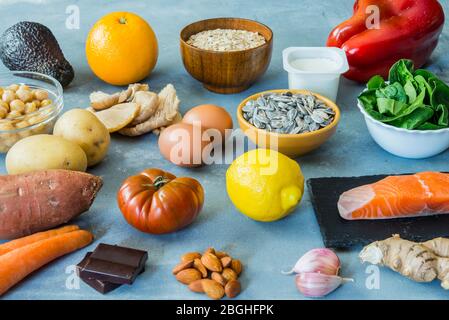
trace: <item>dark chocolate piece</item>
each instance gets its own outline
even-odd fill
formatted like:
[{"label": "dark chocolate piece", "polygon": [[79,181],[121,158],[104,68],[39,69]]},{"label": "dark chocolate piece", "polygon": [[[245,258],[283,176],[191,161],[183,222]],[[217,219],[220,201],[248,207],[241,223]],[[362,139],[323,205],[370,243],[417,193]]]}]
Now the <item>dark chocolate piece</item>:
[{"label": "dark chocolate piece", "polygon": [[110,283],[112,282],[103,281],[91,278],[85,277],[80,273],[80,270],[85,267],[92,252],[88,252],[84,258],[76,267],[76,271],[81,280],[94,289],[99,292],[103,294],[105,294],[112,291],[117,288],[121,286],[120,284]]},{"label": "dark chocolate piece", "polygon": [[80,269],[80,275],[84,278],[88,278],[119,284],[132,284],[137,276],[144,269],[148,256],[147,252],[139,250],[117,246],[109,245],[103,243],[98,245],[94,252],[91,254],[83,268]]}]

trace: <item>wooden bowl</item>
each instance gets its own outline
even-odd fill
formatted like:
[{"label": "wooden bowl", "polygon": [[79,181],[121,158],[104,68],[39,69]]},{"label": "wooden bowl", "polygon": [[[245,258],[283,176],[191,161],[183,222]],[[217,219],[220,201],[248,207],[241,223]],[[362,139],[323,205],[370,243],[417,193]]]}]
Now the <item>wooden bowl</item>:
[{"label": "wooden bowl", "polygon": [[[180,46],[183,62],[186,69],[194,78],[203,83],[204,87],[211,91],[225,94],[241,92],[251,86],[258,78],[264,74],[268,67],[270,62],[272,53],[273,33],[270,28],[258,22],[252,20],[237,18],[216,18],[195,22],[185,27],[180,34]],[[266,38],[266,43],[258,47],[246,50],[221,52],[201,49],[195,47],[187,44],[187,40],[193,35],[202,31],[218,29],[226,29],[245,30],[259,33]]]},{"label": "wooden bowl", "polygon": [[[328,98],[312,92],[304,90],[286,90],[270,90],[255,94],[242,101],[239,105],[237,111],[237,119],[240,127],[245,135],[254,143],[260,147],[274,149],[292,158],[303,155],[316,149],[324,143],[336,132],[337,126],[340,120],[340,111],[337,105]],[[248,101],[255,100],[260,96],[264,94],[275,93],[283,93],[285,92],[291,92],[294,94],[312,94],[317,98],[322,101],[335,112],[334,120],[327,126],[316,131],[296,134],[281,134],[259,129],[252,125],[243,118],[242,109]]]}]

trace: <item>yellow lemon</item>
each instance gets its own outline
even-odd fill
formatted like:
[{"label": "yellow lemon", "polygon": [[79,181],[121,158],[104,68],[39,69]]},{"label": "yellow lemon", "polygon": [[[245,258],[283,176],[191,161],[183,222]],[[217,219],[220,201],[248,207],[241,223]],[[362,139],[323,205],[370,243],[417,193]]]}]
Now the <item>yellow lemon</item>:
[{"label": "yellow lemon", "polygon": [[254,149],[242,155],[235,160],[228,169],[226,175],[226,185],[228,194],[231,200],[238,210],[247,216],[255,220],[267,222],[278,220],[286,216],[293,211],[302,199],[304,188],[304,178],[298,163],[286,156],[276,151],[267,149]]}]

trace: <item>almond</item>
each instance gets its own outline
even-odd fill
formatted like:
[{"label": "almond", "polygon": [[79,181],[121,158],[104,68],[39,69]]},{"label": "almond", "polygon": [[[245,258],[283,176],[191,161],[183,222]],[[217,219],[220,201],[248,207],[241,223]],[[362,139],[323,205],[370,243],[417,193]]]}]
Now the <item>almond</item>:
[{"label": "almond", "polygon": [[221,258],[229,256],[226,252],[220,251],[216,251],[215,254],[220,260]]},{"label": "almond", "polygon": [[215,272],[220,272],[223,270],[221,262],[215,255],[209,252],[207,252],[201,257],[201,261],[204,266],[209,270]]},{"label": "almond", "polygon": [[223,268],[226,268],[231,266],[232,258],[228,256],[227,256],[220,258]]},{"label": "almond", "polygon": [[212,280],[214,280],[223,286],[225,286],[227,281],[226,280],[220,273],[216,272],[212,272],[211,277]]},{"label": "almond", "polygon": [[188,286],[189,289],[194,292],[200,293],[204,293],[203,285],[202,284],[202,280],[196,280],[192,282],[191,282]]},{"label": "almond", "polygon": [[208,250],[207,248],[203,254],[210,253],[214,254],[215,256],[215,249],[213,247],[209,247]]},{"label": "almond", "polygon": [[182,262],[173,268],[172,273],[175,275],[181,271],[192,267],[195,261],[191,260],[189,261]]},{"label": "almond", "polygon": [[216,300],[220,299],[224,296],[225,292],[224,287],[217,282],[213,280],[207,279],[203,279],[202,282],[202,286],[205,293],[211,298]]},{"label": "almond", "polygon": [[194,281],[202,279],[202,277],[201,273],[197,270],[193,268],[188,268],[190,269],[185,269],[176,274],[176,279],[180,282],[184,284],[188,285]]},{"label": "almond", "polygon": [[241,261],[237,259],[233,259],[231,263],[231,268],[234,270],[237,275],[240,275],[243,269],[243,267]]},{"label": "almond", "polygon": [[184,254],[181,258],[181,260],[182,262],[195,261],[193,260],[197,259],[201,258],[201,254],[197,252],[191,252]]},{"label": "almond", "polygon": [[203,278],[206,278],[208,276],[208,272],[204,265],[202,264],[201,260],[197,258],[198,259],[195,259],[193,263],[193,267],[198,270],[201,274]]},{"label": "almond", "polygon": [[221,274],[226,281],[237,280],[238,276],[236,272],[233,269],[229,268],[225,268]]},{"label": "almond", "polygon": [[241,286],[239,281],[237,280],[231,280],[226,284],[225,288],[225,292],[227,297],[229,298],[233,298],[237,296],[241,291]]}]

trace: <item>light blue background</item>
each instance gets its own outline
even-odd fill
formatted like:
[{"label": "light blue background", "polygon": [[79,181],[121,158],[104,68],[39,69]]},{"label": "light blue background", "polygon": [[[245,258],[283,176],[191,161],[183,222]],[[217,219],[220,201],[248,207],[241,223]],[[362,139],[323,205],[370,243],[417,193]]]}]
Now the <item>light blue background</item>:
[{"label": "light blue background", "polygon": [[[160,156],[155,135],[147,135],[135,139],[113,136],[108,156],[102,164],[89,172],[103,177],[105,184],[90,211],[74,222],[92,230],[97,240],[89,247],[58,260],[32,275],[5,295],[4,299],[202,299],[206,297],[191,292],[171,276],[171,270],[183,253],[213,246],[227,251],[244,262],[245,270],[241,278],[243,289],[239,299],[302,299],[295,286],[293,276],[282,276],[279,271],[289,269],[302,254],[311,248],[324,246],[307,192],[299,208],[286,219],[273,223],[260,223],[250,220],[237,212],[229,200],[225,191],[225,172],[228,165],[214,165],[192,170],[175,167]],[[260,91],[287,87],[287,77],[282,67],[281,51],[288,46],[324,46],[329,30],[351,15],[353,0],[285,0],[281,1],[233,0],[213,1],[209,0],[97,1],[76,1],[32,0],[28,1],[0,0],[0,32],[20,20],[36,21],[45,24],[54,32],[67,58],[75,68],[76,78],[64,95],[65,109],[89,106],[88,94],[96,89],[112,93],[118,89],[99,81],[88,68],[84,52],[84,41],[91,26],[102,16],[113,11],[130,11],[138,13],[150,23],[158,36],[160,52],[157,68],[147,81],[153,90],[160,90],[166,83],[173,83],[178,91],[183,112],[198,104],[211,103],[225,106],[235,119],[235,111],[239,102],[249,95]],[[258,20],[270,26],[274,32],[274,47],[272,63],[264,77],[246,92],[233,95],[219,95],[208,92],[187,74],[182,64],[179,51],[179,31],[186,25],[194,21],[218,16],[237,16]],[[368,134],[364,121],[356,106],[356,97],[363,87],[347,80],[342,80],[338,103],[342,111],[342,119],[335,136],[317,151],[298,159],[306,178],[329,176],[351,176],[408,172],[424,170],[448,171],[448,152],[427,160],[406,160],[388,154],[375,144]],[[125,222],[115,203],[115,195],[123,179],[148,167],[163,168],[177,175],[187,175],[197,178],[207,191],[204,209],[196,222],[190,227],[175,234],[156,236],[140,233]],[[88,250],[93,250],[100,241],[149,250],[149,259],[146,272],[139,277],[133,286],[123,286],[104,297],[83,283],[79,290],[66,290],[66,267],[79,262]],[[351,250],[338,252],[342,262],[342,276],[355,278],[356,283],[344,285],[327,299],[447,299],[449,293],[440,288],[437,282],[430,284],[416,284],[386,269],[380,271],[380,290],[367,290],[365,268],[357,258],[360,246]],[[449,51],[449,33],[446,25],[439,45],[430,62],[429,68],[448,82]],[[81,16],[81,29],[69,31],[65,26],[67,5],[79,5]],[[0,173],[5,173],[4,156],[0,156]],[[449,13],[449,2],[442,0],[445,11]]]}]

